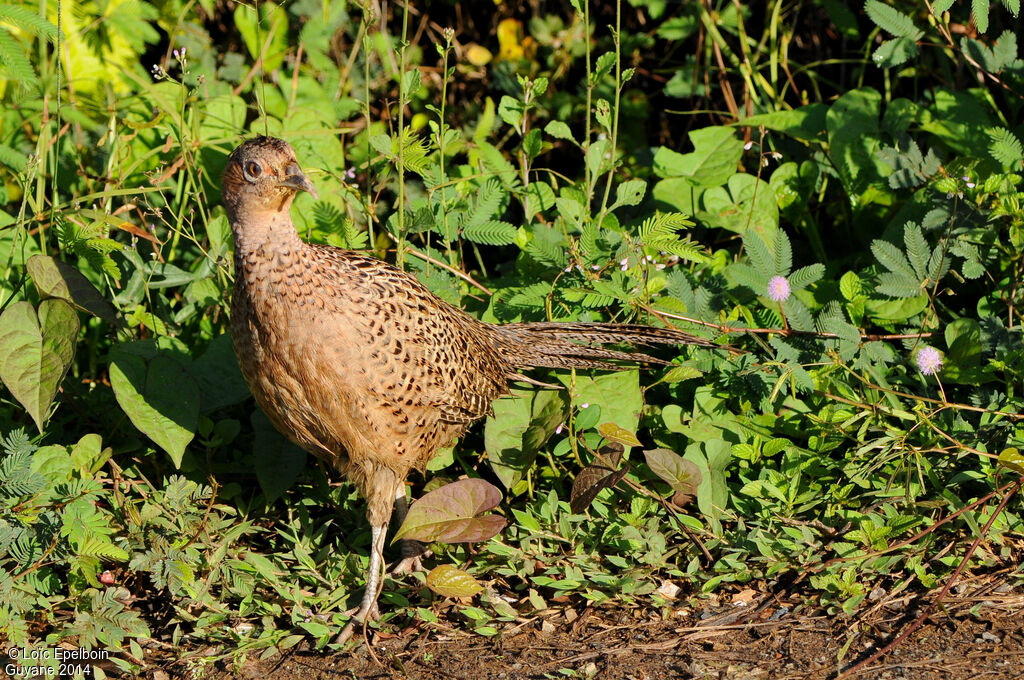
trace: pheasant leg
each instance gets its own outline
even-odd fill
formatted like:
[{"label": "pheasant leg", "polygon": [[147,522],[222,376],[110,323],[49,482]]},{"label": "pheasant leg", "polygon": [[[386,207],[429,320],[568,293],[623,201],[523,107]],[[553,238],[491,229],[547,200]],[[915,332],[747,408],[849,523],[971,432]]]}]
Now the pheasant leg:
[{"label": "pheasant leg", "polygon": [[348,641],[355,631],[357,625],[363,625],[367,620],[377,620],[380,616],[377,600],[382,583],[383,561],[383,552],[387,528],[387,522],[381,525],[375,524],[371,526],[371,550],[366,582],[366,587],[360,607],[344,628],[334,640],[334,644],[342,644]]}]

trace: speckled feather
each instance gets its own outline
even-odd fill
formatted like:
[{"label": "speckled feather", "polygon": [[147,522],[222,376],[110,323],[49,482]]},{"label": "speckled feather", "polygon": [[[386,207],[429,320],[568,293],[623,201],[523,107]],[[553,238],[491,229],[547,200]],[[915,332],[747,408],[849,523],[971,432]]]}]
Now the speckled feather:
[{"label": "speckled feather", "polygon": [[270,138],[257,138],[242,145],[231,155],[223,177],[223,197],[235,239],[235,279],[230,330],[243,373],[257,401],[276,428],[305,449],[334,465],[361,488],[369,503],[368,515],[372,524],[387,523],[395,493],[413,467],[423,467],[435,453],[465,431],[470,424],[489,413],[493,400],[505,393],[524,367],[618,369],[611,361],[658,361],[650,357],[592,346],[601,343],[662,343],[711,345],[707,340],[677,330],[613,324],[553,323],[495,325],[484,323],[436,297],[416,278],[377,259],[329,246],[304,243],[297,235],[289,213],[296,187],[312,190],[287,143]]}]

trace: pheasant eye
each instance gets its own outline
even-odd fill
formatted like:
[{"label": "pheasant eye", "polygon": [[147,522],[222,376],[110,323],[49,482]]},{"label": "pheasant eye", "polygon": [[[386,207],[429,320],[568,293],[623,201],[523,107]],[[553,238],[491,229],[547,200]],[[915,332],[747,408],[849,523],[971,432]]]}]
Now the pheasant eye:
[{"label": "pheasant eye", "polygon": [[250,179],[254,179],[259,177],[262,173],[262,168],[260,164],[254,161],[249,161],[244,167],[245,173]]}]

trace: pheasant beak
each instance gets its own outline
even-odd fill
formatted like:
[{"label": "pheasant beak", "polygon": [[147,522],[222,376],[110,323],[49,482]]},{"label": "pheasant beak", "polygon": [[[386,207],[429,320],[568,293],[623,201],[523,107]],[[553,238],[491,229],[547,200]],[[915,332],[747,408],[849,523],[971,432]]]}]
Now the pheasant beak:
[{"label": "pheasant beak", "polygon": [[292,189],[305,191],[311,194],[314,199],[318,199],[318,194],[315,188],[296,163],[290,163],[285,170],[285,177],[279,182],[279,186],[287,187]]}]

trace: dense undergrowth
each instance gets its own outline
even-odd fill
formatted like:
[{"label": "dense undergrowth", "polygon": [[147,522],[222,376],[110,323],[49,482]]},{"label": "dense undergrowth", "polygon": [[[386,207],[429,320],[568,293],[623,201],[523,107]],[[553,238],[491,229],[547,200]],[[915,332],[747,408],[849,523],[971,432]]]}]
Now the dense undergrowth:
[{"label": "dense undergrowth", "polygon": [[[372,252],[416,273],[436,294],[488,321],[605,320],[673,324],[721,341],[722,349],[657,350],[673,367],[608,374],[537,373],[565,391],[521,387],[431,468],[430,480],[481,477],[502,487],[508,528],[486,544],[436,545],[434,563],[458,565],[486,588],[452,608],[416,578],[383,590],[384,627],[448,618],[489,637],[556,603],[622,602],[656,611],[676,598],[756,580],[781,589],[798,580],[806,601],[849,616],[874,587],[931,589],[945,582],[983,528],[987,532],[969,567],[1019,573],[1020,502],[992,514],[1022,470],[1020,285],[1024,263],[1022,62],[1018,0],[986,3],[694,2],[546,3],[544,15],[506,3],[419,3],[376,17],[372,4],[309,0],[281,3],[65,0],[58,30],[57,3],[0,4],[0,378],[0,637],[17,647],[71,644],[110,651],[113,668],[130,674],[175,657],[191,668],[308,643],[327,647],[361,588],[369,542],[360,499],[274,431],[250,399],[226,337],[232,244],[218,189],[226,154],[248,135],[267,133],[290,141],[320,194],[298,198],[294,214],[304,238]],[[570,508],[572,482],[610,440],[627,446],[628,474],[586,507]],[[415,479],[414,496],[439,482]]]}]

